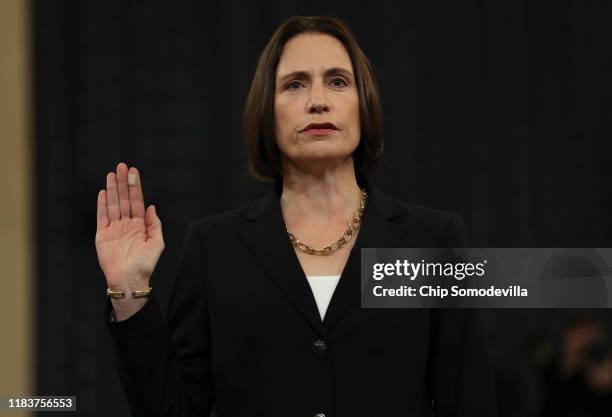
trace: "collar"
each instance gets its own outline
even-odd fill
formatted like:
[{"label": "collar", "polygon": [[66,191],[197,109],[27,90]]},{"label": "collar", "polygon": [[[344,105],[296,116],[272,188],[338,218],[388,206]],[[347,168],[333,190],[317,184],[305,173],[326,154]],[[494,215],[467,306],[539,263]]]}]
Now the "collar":
[{"label": "collar", "polygon": [[323,336],[328,334],[345,313],[359,302],[361,293],[360,266],[361,248],[393,248],[408,230],[406,226],[393,220],[401,211],[396,202],[377,189],[371,180],[365,177],[357,177],[358,185],[365,188],[368,195],[359,232],[326,313],[324,321],[320,320],[318,309],[303,270],[287,235],[280,205],[280,199],[282,192],[282,181],[277,181],[269,191],[249,205],[243,216],[247,219],[245,226],[238,230],[238,234],[269,276],[296,307],[315,330]]},{"label": "collar", "polygon": [[[391,198],[380,191],[375,185],[372,179],[366,176],[358,175],[357,181],[360,188],[365,188],[367,194],[366,209],[369,216],[381,216],[390,220],[397,216],[400,212],[396,202]],[[261,197],[250,204],[244,214],[245,218],[251,221],[255,221],[260,218],[268,209],[272,208],[274,204],[280,204],[283,183],[282,180],[278,180],[273,183],[271,188]]]}]

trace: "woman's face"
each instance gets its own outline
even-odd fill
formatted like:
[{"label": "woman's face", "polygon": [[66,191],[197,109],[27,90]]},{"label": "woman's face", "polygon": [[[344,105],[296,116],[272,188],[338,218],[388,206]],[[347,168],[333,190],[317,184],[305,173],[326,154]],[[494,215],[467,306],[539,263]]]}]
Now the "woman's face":
[{"label": "woman's face", "polygon": [[308,164],[324,166],[343,161],[351,157],[360,140],[359,99],[351,61],[347,51],[339,40],[327,34],[315,33],[304,33],[295,36],[285,43],[276,72],[275,99],[274,107],[276,140],[283,158],[291,163],[299,165]]}]

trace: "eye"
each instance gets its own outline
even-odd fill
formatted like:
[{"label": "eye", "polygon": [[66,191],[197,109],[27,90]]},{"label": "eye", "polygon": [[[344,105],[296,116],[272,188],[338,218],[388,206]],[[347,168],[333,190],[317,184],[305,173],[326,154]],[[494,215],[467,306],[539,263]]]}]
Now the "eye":
[{"label": "eye", "polygon": [[343,78],[337,77],[338,78],[334,78],[330,83],[335,87],[344,87],[348,85],[346,81]]},{"label": "eye", "polygon": [[302,86],[302,83],[298,81],[291,81],[286,85],[286,89],[289,90],[295,90]]}]

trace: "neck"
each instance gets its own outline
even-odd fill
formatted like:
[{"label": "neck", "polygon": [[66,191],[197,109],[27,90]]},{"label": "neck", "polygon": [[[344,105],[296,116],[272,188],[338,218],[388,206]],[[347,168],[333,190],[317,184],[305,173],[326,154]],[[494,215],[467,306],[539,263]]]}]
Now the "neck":
[{"label": "neck", "polygon": [[287,226],[305,223],[311,225],[319,225],[346,224],[360,204],[362,195],[361,190],[357,182],[352,159],[349,164],[317,172],[300,170],[288,167],[283,178],[283,187],[280,202]]}]

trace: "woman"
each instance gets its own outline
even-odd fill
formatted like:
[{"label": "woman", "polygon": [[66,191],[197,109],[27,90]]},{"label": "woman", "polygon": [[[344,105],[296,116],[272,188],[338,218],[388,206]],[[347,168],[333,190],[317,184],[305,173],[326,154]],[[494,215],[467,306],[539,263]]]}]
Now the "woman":
[{"label": "woman", "polygon": [[96,249],[108,286],[107,318],[118,359],[120,374],[134,416],[206,416],[214,405],[219,416],[368,416],[467,416],[492,416],[496,414],[491,374],[477,317],[467,310],[360,309],[360,247],[459,247],[467,244],[462,220],[456,215],[393,200],[376,189],[367,176],[382,152],[381,113],[373,70],[346,26],[337,20],[324,17],[293,17],[279,26],[260,57],[246,105],[244,127],[251,171],[258,177],[276,180],[266,195],[245,207],[190,222],[166,320],[148,283],[164,246],[161,223],[152,205],[145,210],[138,171],[122,163],[107,178],[106,190],[99,192]]}]

